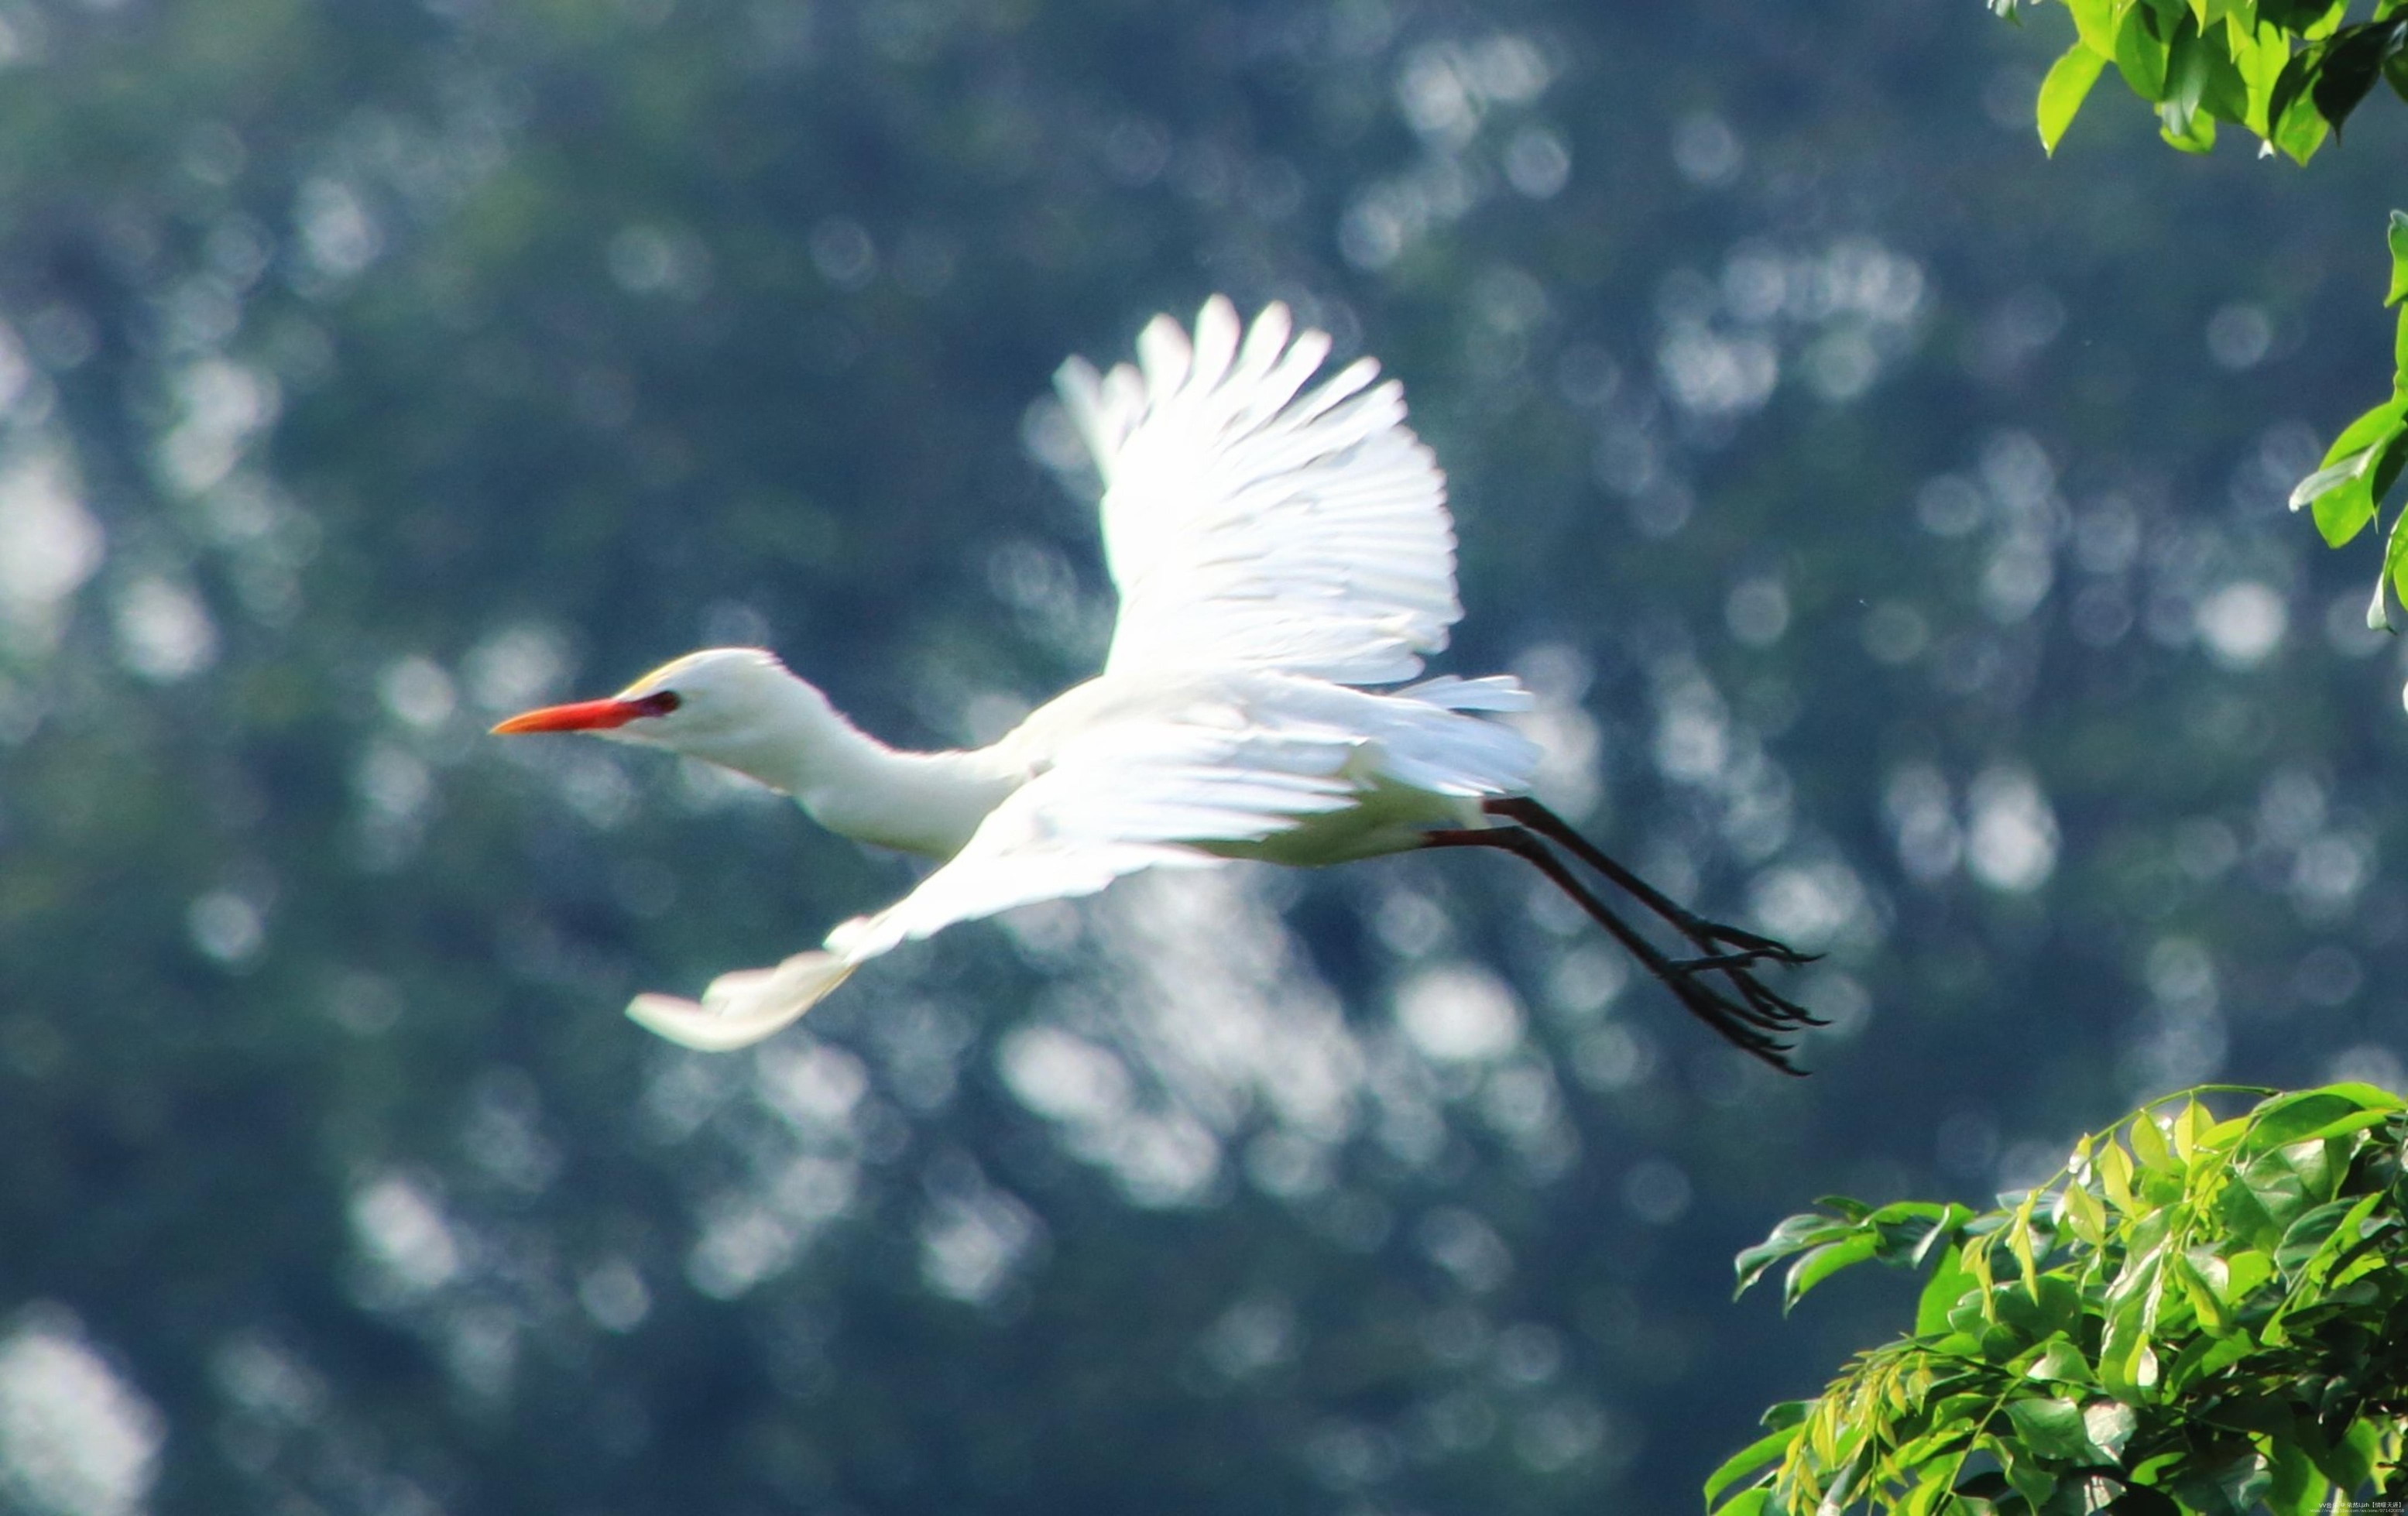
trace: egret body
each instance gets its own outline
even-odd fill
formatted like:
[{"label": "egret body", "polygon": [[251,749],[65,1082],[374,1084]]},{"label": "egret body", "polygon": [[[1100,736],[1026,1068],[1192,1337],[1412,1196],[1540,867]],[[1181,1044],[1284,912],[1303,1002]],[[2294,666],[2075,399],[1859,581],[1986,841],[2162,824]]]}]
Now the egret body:
[{"label": "egret body", "polygon": [[[1204,867],[1240,857],[1310,867],[1429,847],[1487,847],[1519,853],[1541,868],[1725,1038],[1786,1069],[1784,1036],[1813,1019],[1755,979],[1756,965],[1804,961],[1784,944],[1697,916],[1653,890],[1527,796],[1537,749],[1494,715],[1528,708],[1530,695],[1511,677],[1415,679],[1460,614],[1442,474],[1406,423],[1401,387],[1363,358],[1308,391],[1331,345],[1273,304],[1243,331],[1229,302],[1215,296],[1189,333],[1160,316],[1140,336],[1138,363],[1102,374],[1073,358],[1055,380],[1101,474],[1104,548],[1121,608],[1103,671],[1044,705],[990,747],[940,752],[897,751],[862,732],[767,651],[716,648],[678,658],[609,698],[536,709],[498,724],[496,733],[580,731],[677,752],[735,770],[790,796],[830,831],[941,861],[900,901],[837,926],[819,947],[767,968],[723,974],[695,1001],[639,994],[628,1013],[669,1039],[710,1050],[743,1047],[789,1024],[867,960],[948,925],[1037,901],[1087,894],[1144,867]],[[1570,869],[1560,847],[1670,924],[1698,953],[1672,959],[1632,928]]]}]

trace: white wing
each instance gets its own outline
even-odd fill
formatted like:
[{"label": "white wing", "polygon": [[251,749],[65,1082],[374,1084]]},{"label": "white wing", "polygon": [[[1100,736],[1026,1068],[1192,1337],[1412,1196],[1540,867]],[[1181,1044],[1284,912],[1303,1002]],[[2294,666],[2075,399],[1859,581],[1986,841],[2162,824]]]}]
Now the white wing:
[{"label": "white wing", "polygon": [[1335,728],[1231,729],[1197,724],[1129,722],[1082,734],[1065,748],[1054,767],[1014,793],[983,822],[964,849],[894,907],[843,924],[829,936],[828,947],[858,960],[951,925],[1032,902],[1093,894],[1122,875],[1151,866],[1198,866],[1221,861],[1188,843],[1255,840],[1291,826],[1300,817],[1351,805],[1356,786],[1340,773],[1360,739]]},{"label": "white wing", "polygon": [[1055,382],[1106,482],[1101,512],[1107,563],[1122,599],[1106,673],[1148,675],[1177,668],[1249,667],[1306,674],[1347,684],[1383,684],[1412,679],[1461,614],[1454,579],[1455,536],[1436,461],[1406,425],[1401,385],[1373,382],[1378,365],[1363,358],[1299,398],[1331,347],[1326,335],[1311,329],[1291,338],[1286,307],[1268,306],[1242,337],[1230,302],[1216,294],[1198,314],[1194,343],[1170,317],[1157,317],[1140,336],[1138,366],[1120,365],[1105,376],[1075,357],[1060,369]]},{"label": "white wing", "polygon": [[1151,866],[1203,866],[1222,861],[1182,839],[1254,840],[1290,826],[1300,817],[1350,805],[1356,786],[1341,772],[1364,739],[1341,727],[1308,720],[1251,721],[1235,704],[1200,706],[1177,720],[1131,720],[1093,728],[1067,742],[1051,768],[1012,794],[987,817],[962,850],[896,905],[831,931],[823,950],[800,953],[773,967],[723,974],[697,1003],[662,994],[640,994],[627,1008],[634,1020],[673,1041],[708,1051],[724,1051],[762,1039],[790,1023],[844,980],[859,963],[952,924],[1033,902],[1091,894],[1123,875]]}]

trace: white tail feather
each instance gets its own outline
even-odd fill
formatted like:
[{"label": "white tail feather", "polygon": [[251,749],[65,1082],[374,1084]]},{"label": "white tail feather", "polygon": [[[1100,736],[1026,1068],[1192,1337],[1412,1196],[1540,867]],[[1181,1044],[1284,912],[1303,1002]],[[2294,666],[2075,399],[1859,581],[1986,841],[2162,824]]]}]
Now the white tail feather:
[{"label": "white tail feather", "polygon": [[701,1003],[660,994],[638,994],[626,1008],[630,1019],[674,1043],[705,1051],[733,1051],[759,1041],[791,1024],[852,974],[856,962],[821,950],[795,954],[773,967],[735,971],[718,977],[706,990]]}]

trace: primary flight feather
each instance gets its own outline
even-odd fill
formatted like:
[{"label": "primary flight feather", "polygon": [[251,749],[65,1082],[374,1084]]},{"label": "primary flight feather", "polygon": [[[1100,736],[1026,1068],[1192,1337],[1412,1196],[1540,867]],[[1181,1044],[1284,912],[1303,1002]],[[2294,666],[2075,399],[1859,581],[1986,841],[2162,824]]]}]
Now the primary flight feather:
[{"label": "primary flight feather", "polygon": [[[775,966],[721,975],[696,1002],[653,993],[636,997],[629,1015],[671,1040],[711,1051],[745,1046],[789,1024],[867,960],[948,925],[1038,901],[1083,895],[1144,867],[1199,867],[1245,857],[1309,867],[1427,847],[1487,847],[1519,853],[1540,867],[1724,1037],[1785,1069],[1788,1035],[1814,1019],[1756,980],[1756,965],[1805,961],[1781,943],[1696,916],[1652,889],[1527,796],[1537,749],[1490,714],[1528,708],[1530,697],[1511,677],[1413,680],[1458,618],[1453,527],[1436,459],[1406,425],[1402,388],[1364,357],[1313,386],[1331,344],[1274,303],[1243,329],[1230,302],[1215,295],[1188,332],[1166,315],[1140,333],[1137,362],[1101,373],[1073,357],[1055,381],[1105,485],[1100,509],[1106,564],[1121,600],[1105,667],[983,749],[926,753],[895,751],[862,733],[766,651],[713,649],[677,659],[611,697],[530,711],[496,725],[496,733],[583,731],[715,762],[791,795],[830,830],[942,860],[910,894]],[[1556,847],[1605,876],[1698,950],[1676,960],[1633,929],[1572,872]]]}]

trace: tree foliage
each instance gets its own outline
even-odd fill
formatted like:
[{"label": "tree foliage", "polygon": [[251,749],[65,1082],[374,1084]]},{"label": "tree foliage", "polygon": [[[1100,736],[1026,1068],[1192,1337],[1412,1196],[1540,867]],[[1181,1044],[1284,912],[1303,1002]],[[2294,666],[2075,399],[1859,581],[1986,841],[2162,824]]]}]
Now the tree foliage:
[{"label": "tree foliage", "polygon": [[[2319,533],[2336,548],[2349,541],[2376,519],[2381,504],[2408,460],[2408,307],[2402,307],[2395,339],[2395,379],[2391,395],[2353,421],[2327,450],[2319,468],[2300,482],[2290,496],[2291,508],[2311,507]],[[2394,520],[2368,616],[2369,626],[2391,631],[2386,591],[2392,588],[2408,599],[2408,515]],[[2386,304],[2399,306],[2408,294],[2408,213],[2394,210],[2388,234],[2392,268]]]},{"label": "tree foliage", "polygon": [[[2378,0],[2369,18],[2351,22],[2349,0],[2066,0],[2077,37],[2042,78],[2034,110],[2040,137],[2052,156],[2096,81],[2111,63],[2135,93],[2155,106],[2163,139],[2182,151],[2206,152],[2214,146],[2217,121],[2239,124],[2303,165],[2383,80],[2408,101],[2408,0]],[[2394,392],[2346,426],[2289,497],[2292,509],[2309,507],[2328,545],[2341,547],[2375,520],[2385,496],[2408,461],[2408,309],[2402,311],[2396,339]],[[2408,593],[2408,513],[2394,521],[2367,618],[2371,628],[2392,631],[2386,592]],[[2408,292],[2408,212],[2394,210],[2388,235],[2392,266],[2386,306],[2398,306]],[[1993,8],[2014,20],[2028,0],[1993,0]]]},{"label": "tree foliage", "polygon": [[2372,1085],[2346,1083],[2265,1097],[2241,1115],[2218,1121],[2206,1101],[2235,1091],[2214,1086],[2169,1096],[2080,1141],[2057,1174],[1979,1214],[1961,1205],[1904,1202],[1874,1208],[1839,1196],[1787,1221],[1736,1260],[1742,1293],[1785,1259],[1784,1309],[1832,1275],[1868,1259],[1930,1268],[1911,1334],[1859,1356],[1816,1398],[1772,1407],[1765,1436],[1727,1461],[1706,1484],[1707,1508],[1722,1516],[1779,1512],[2248,1512],[2302,1516],[2394,1484],[2408,1427],[2408,1226],[2403,1226],[2408,1104]]},{"label": "tree foliage", "polygon": [[[2303,164],[2343,124],[2382,79],[2408,99],[2408,4],[2379,0],[2370,19],[2350,22],[2348,0],[2065,0],[2076,26],[2076,39],[2050,69],[2040,93],[2036,117],[2043,144],[2052,154],[2097,80],[2111,64],[2134,93],[2156,108],[2161,135],[2169,144],[2190,153],[2213,150],[2219,122],[2241,126]],[[2029,0],[1992,0],[1994,8],[2014,19]]]}]

